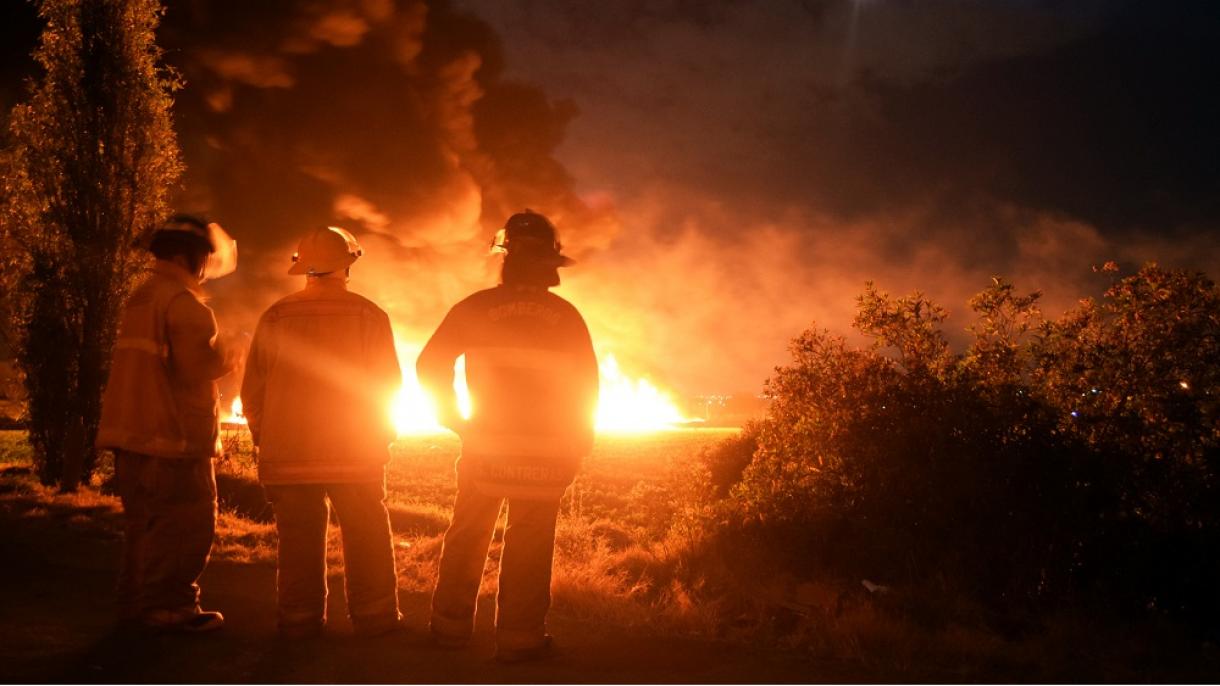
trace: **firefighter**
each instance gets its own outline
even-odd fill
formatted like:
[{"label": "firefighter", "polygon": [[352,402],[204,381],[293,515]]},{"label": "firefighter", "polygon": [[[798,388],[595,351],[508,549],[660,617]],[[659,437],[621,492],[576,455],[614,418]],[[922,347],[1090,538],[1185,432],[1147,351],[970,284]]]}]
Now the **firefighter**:
[{"label": "firefighter", "polygon": [[[574,478],[582,458],[591,451],[599,371],[586,324],[574,306],[548,290],[559,284],[558,268],[573,262],[562,254],[555,229],[545,216],[528,210],[511,216],[492,244],[493,251],[504,253],[500,285],[471,295],[452,307],[417,359],[419,383],[434,397],[441,422],[461,436],[462,450],[457,466],[458,487],[451,524],[445,535],[437,585],[433,596],[430,628],[434,642],[443,647],[462,647],[472,635],[477,595],[493,531],[503,500],[509,503],[500,567],[496,617],[496,659],[507,663],[548,657],[552,641],[546,630],[556,520],[561,497]],[[469,420],[461,416],[453,387],[456,359],[463,354],[471,407]]]},{"label": "firefighter", "polygon": [[[190,215],[177,215],[149,235],[145,247],[157,258],[150,275],[131,295],[124,310],[114,350],[96,443],[115,452],[116,483],[124,509],[125,537],[119,584],[119,614],[122,625],[149,629],[204,633],[224,626],[222,613],[200,609],[198,580],[208,560],[214,536],[216,498],[213,459],[221,454],[217,379],[232,370],[236,360],[218,343],[217,326],[212,310],[204,304],[200,286],[208,275],[210,258],[228,239],[219,226]],[[230,268],[236,264],[234,246]]]},{"label": "firefighter", "polygon": [[326,540],[330,506],[336,511],[342,535],[348,613],[356,634],[367,636],[389,633],[400,625],[396,575],[385,495],[384,468],[389,459],[388,446],[396,437],[388,409],[402,382],[389,317],[375,303],[346,289],[351,266],[363,254],[355,238],[342,228],[324,227],[307,234],[301,241],[288,273],[305,277],[304,289],[276,301],[261,317],[252,342],[241,390],[244,411],[257,450],[259,478],[273,507],[279,538],[277,586],[279,631],[286,639],[319,636],[326,622]]}]

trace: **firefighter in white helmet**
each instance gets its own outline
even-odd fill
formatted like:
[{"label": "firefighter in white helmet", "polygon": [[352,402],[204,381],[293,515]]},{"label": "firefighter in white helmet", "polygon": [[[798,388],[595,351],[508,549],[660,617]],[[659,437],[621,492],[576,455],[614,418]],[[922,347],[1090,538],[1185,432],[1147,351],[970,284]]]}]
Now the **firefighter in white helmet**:
[{"label": "firefighter in white helmet", "polygon": [[131,294],[123,313],[111,364],[96,444],[114,450],[117,486],[124,508],[125,536],[119,587],[120,622],[128,626],[199,633],[222,627],[222,613],[200,609],[198,578],[206,566],[213,540],[217,501],[212,459],[220,454],[218,393],[215,380],[232,370],[236,361],[220,347],[213,312],[203,301],[199,286],[208,275],[216,276],[214,256],[222,251],[228,272],[236,265],[235,245],[219,226],[190,215],[177,215],[148,235],[144,246],[157,258],[149,277]]},{"label": "firefighter in white helmet", "polygon": [[288,273],[305,276],[305,288],[276,302],[261,317],[252,341],[241,390],[243,408],[258,454],[258,475],[274,508],[279,539],[277,587],[279,631],[287,638],[302,638],[321,634],[326,621],[327,591],[325,553],[329,507],[335,508],[342,532],[348,612],[357,635],[378,635],[397,628],[401,620],[388,514],[385,505],[384,469],[395,432],[387,409],[402,383],[389,317],[375,303],[346,289],[351,266],[363,253],[355,238],[342,228],[326,227],[311,232],[301,240]]},{"label": "firefighter in white helmet", "polygon": [[[437,584],[432,601],[431,633],[441,646],[462,646],[473,631],[476,600],[491,537],[504,498],[509,504],[500,568],[496,620],[496,659],[511,662],[547,657],[552,639],[546,632],[555,527],[560,500],[593,442],[593,419],[598,393],[598,368],[587,327],[576,308],[547,289],[559,284],[558,268],[573,263],[562,253],[555,229],[544,215],[528,211],[512,215],[493,242],[493,251],[505,254],[500,285],[471,295],[452,308],[418,357],[417,370],[421,385],[435,397],[442,422],[462,436],[462,453],[458,463],[458,487],[452,523],[445,535]],[[467,420],[460,415],[453,387],[456,359],[463,355],[473,415]]]}]

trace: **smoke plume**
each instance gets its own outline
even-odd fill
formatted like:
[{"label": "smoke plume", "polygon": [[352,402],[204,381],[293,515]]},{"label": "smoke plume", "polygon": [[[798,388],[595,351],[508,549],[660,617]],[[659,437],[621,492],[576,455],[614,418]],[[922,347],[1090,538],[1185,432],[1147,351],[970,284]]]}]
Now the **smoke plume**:
[{"label": "smoke plume", "polygon": [[[1131,269],[1148,260],[1220,273],[1220,193],[1219,103],[1210,86],[1220,76],[1214,4],[1127,1],[1080,3],[810,0],[768,3],[703,2],[562,3],[486,0],[176,0],[169,2],[159,41],[186,81],[175,109],[188,172],[178,206],[207,212],[240,241],[239,272],[209,286],[222,326],[249,334],[263,308],[301,285],[286,274],[297,240],[310,229],[331,223],[354,231],[366,249],[352,273],[352,288],[378,301],[393,318],[406,367],[450,305],[498,278],[487,242],[509,214],[529,207],[553,218],[576,265],[564,271],[560,291],[585,313],[600,353],[613,353],[624,370],[685,394],[756,391],[798,331],[812,325],[845,332],[865,281],[897,294],[920,289],[950,309],[950,331],[961,342],[967,298],[1001,274],[1023,289],[1045,291],[1044,309],[1052,316],[1108,284],[1090,268],[1112,259]],[[5,71],[0,96],[15,92]]]}]

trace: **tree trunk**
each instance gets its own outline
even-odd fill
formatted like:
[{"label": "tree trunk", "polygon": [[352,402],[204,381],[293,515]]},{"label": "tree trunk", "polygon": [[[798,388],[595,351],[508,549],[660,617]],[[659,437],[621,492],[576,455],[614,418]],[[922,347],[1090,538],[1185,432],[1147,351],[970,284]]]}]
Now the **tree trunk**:
[{"label": "tree trunk", "polygon": [[79,415],[69,419],[63,447],[63,471],[60,483],[60,492],[68,493],[75,492],[78,488],[85,472],[86,462],[86,449],[84,437],[84,424]]}]

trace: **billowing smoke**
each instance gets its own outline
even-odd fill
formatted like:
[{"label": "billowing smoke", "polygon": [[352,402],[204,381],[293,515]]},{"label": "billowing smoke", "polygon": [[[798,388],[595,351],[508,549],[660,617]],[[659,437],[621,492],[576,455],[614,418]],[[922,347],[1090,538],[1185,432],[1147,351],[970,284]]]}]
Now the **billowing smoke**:
[{"label": "billowing smoke", "polygon": [[616,226],[611,212],[591,208],[574,194],[569,177],[551,155],[575,109],[568,103],[551,102],[537,89],[500,78],[500,51],[490,27],[441,3],[360,0],[345,2],[204,2],[171,4],[161,36],[169,59],[187,80],[176,108],[188,171],[180,206],[205,209],[238,238],[243,253],[239,273],[212,286],[221,321],[248,331],[264,306],[300,285],[285,275],[298,238],[310,229],[329,224],[352,229],[364,243],[366,255],[353,270],[353,288],[377,300],[391,313],[401,334],[419,343],[452,303],[474,289],[495,283],[494,265],[488,258],[489,237],[510,213],[529,207],[546,213],[568,230],[569,249],[578,257],[610,241]]},{"label": "billowing smoke", "polygon": [[1220,173],[1219,98],[1205,84],[1220,77],[1220,57],[1213,47],[1220,15],[1208,2],[1021,2],[782,0],[770,3],[704,2],[549,3],[544,0],[465,0],[504,35],[506,68],[582,105],[557,153],[572,171],[582,195],[615,206],[623,230],[613,244],[568,280],[576,296],[618,306],[600,325],[608,338],[642,341],[624,360],[683,388],[752,389],[784,355],[787,339],[811,323],[843,332],[865,280],[897,294],[920,288],[951,310],[948,329],[961,342],[968,298],[1000,274],[1026,290],[1041,289],[1050,317],[1110,283],[1091,267],[1115,259],[1128,271],[1149,260],[1219,273]]},{"label": "billowing smoke", "polygon": [[951,222],[926,206],[847,219],[800,207],[765,216],[677,188],[656,188],[657,196],[632,203],[620,212],[625,233],[638,226],[667,228],[619,240],[572,272],[567,285],[576,301],[615,304],[590,310],[591,325],[610,341],[632,343],[615,354],[629,368],[640,369],[681,388],[701,393],[754,390],[775,364],[785,362],[788,340],[810,325],[846,334],[855,313],[855,300],[868,280],[896,295],[920,290],[948,308],[947,334],[959,345],[964,345],[969,316],[967,300],[1000,274],[1024,291],[1041,290],[1043,311],[1055,317],[1088,295],[1097,295],[1112,282],[1092,268],[1114,259],[1129,272],[1149,259],[1220,274],[1220,251],[1203,236],[1180,241],[1151,236],[1114,241],[1089,224],[1048,213],[997,205],[984,214],[966,212]]},{"label": "billowing smoke", "polygon": [[487,241],[508,215],[529,206],[553,217],[578,264],[565,272],[561,292],[585,312],[600,351],[614,354],[624,369],[684,393],[756,391],[795,334],[811,324],[845,332],[865,280],[896,293],[920,289],[951,309],[950,327],[961,333],[966,300],[997,274],[1046,293],[1044,310],[1054,315],[1108,283],[1090,267],[1114,259],[1130,269],[1149,259],[1220,274],[1217,98],[1198,98],[1220,74],[1211,24],[1188,11],[1200,3],[1102,2],[865,2],[861,1],[548,3],[540,0],[316,0],[185,0],[170,2],[159,40],[187,82],[175,107],[188,170],[180,207],[207,211],[240,240],[240,271],[210,286],[222,325],[248,333],[266,305],[300,285],[285,273],[298,238],[312,227],[333,223],[356,232],[367,252],[353,270],[352,287],[389,309],[403,346],[403,367],[452,302],[497,280]]}]

